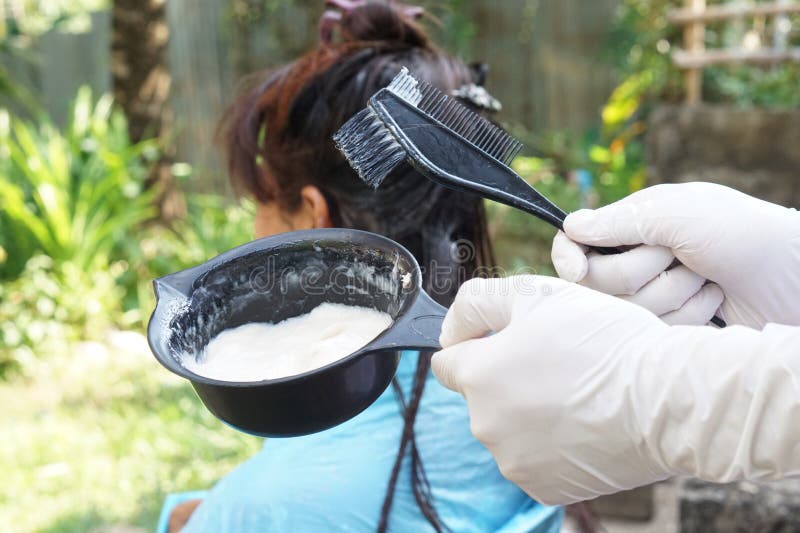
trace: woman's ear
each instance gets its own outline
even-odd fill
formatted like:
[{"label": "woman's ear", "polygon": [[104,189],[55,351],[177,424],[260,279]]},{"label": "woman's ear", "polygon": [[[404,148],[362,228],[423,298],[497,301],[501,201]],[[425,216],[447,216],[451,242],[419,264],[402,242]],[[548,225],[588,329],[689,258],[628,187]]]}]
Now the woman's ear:
[{"label": "woman's ear", "polygon": [[332,227],[327,200],[320,190],[315,185],[306,185],[301,189],[302,207],[301,207],[305,219],[310,222],[311,229]]}]

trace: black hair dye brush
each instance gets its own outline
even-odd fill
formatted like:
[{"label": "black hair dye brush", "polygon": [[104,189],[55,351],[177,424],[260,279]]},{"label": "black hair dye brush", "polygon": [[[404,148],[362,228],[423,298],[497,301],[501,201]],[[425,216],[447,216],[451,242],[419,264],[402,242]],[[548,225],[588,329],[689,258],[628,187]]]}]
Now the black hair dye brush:
[{"label": "black hair dye brush", "polygon": [[[334,134],[334,141],[363,181],[377,189],[386,177],[405,160],[427,178],[445,187],[467,191],[529,213],[561,230],[567,214],[508,167],[523,145],[502,129],[427,83],[416,79],[404,67],[388,86],[371,97],[367,107],[352,117]],[[595,251],[605,254],[620,253],[616,248],[592,247]],[[726,323],[715,316],[712,322],[722,328]]]},{"label": "black hair dye brush", "polygon": [[538,192],[508,166],[523,145],[498,127],[429,84],[415,80],[404,67],[390,85],[376,93],[370,100],[368,106],[345,123],[334,136],[334,141],[364,182],[376,189],[402,161],[407,161],[423,175],[445,187],[464,190],[525,211],[560,229],[567,214]]}]

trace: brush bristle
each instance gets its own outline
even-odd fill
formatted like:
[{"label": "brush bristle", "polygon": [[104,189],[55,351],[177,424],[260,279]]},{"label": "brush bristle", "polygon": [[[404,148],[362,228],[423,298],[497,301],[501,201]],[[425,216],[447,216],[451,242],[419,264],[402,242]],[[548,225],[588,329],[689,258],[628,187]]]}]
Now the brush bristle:
[{"label": "brush bristle", "polygon": [[413,106],[417,107],[422,99],[422,94],[419,88],[419,82],[411,75],[406,67],[402,67],[401,71],[397,74],[386,88],[393,93],[406,101]]},{"label": "brush bristle", "polygon": [[406,159],[406,152],[371,109],[367,107],[355,115],[342,126],[334,135],[333,139],[337,147],[344,155],[352,167],[366,184],[377,189],[388,175]]},{"label": "brush bristle", "polygon": [[438,121],[464,139],[504,164],[508,166],[522,148],[522,144],[500,128],[451,97],[426,82],[416,80],[404,67],[387,88],[396,95]]}]

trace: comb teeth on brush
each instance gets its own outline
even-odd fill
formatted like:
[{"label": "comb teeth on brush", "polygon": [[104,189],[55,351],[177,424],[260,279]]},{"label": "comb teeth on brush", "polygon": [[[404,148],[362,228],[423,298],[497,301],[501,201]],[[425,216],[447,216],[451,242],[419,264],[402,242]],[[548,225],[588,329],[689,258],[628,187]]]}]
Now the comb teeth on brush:
[{"label": "comb teeth on brush", "polygon": [[[565,213],[508,167],[522,147],[521,143],[499,127],[429,84],[416,80],[404,67],[388,86],[371,97],[367,107],[344,124],[334,136],[334,141],[363,181],[374,188],[378,188],[387,176],[405,160],[427,178],[445,187],[467,191],[530,213],[562,230]],[[612,254],[622,251],[616,248],[592,247],[597,253]],[[715,317],[712,322],[724,328],[724,321]]]},{"label": "comb teeth on brush", "polygon": [[393,93],[440,123],[504,165],[509,165],[522,148],[522,144],[502,129],[426,82],[416,80],[404,68],[387,88]]}]

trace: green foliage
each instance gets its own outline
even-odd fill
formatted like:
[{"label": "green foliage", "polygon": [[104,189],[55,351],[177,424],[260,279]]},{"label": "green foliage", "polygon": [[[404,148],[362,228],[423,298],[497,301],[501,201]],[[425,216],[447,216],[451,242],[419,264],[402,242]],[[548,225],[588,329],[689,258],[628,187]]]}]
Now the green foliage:
[{"label": "green foliage", "polygon": [[96,339],[112,326],[128,325],[119,311],[124,291],[115,281],[125,267],[120,262],[109,265],[107,270],[98,269],[86,271],[70,261],[57,263],[45,255],[37,255],[29,260],[20,276],[11,281],[0,283],[0,379],[11,371],[30,375],[38,368],[42,356],[69,350],[72,343],[82,340]]},{"label": "green foliage", "polygon": [[[0,301],[0,427],[7,437],[0,442],[0,468],[9,474],[0,491],[0,523],[13,524],[16,531],[88,531],[105,524],[130,523],[153,529],[166,493],[207,487],[257,450],[261,441],[226,428],[204,408],[188,384],[157,367],[140,335],[134,351],[126,338],[121,343],[108,340],[116,328],[142,330],[153,306],[151,279],[198,263],[252,237],[253,204],[233,205],[217,196],[189,196],[186,216],[168,228],[152,220],[151,194],[142,186],[158,153],[152,141],[131,145],[125,120],[105,96],[95,103],[84,89],[74,103],[71,124],[61,131],[47,120],[36,126],[5,113],[0,114]],[[188,167],[178,163],[175,173],[186,174]]]},{"label": "green foliage", "polygon": [[603,127],[603,134],[607,137],[617,135],[620,129],[625,127],[634,116],[640,105],[643,97],[652,86],[656,77],[652,71],[645,70],[631,75],[616,87],[601,111],[601,115]]},{"label": "green foliage", "polygon": [[[35,126],[4,111],[0,112],[0,279],[4,280],[0,293],[0,377],[13,367],[28,375],[38,359],[75,341],[96,338],[111,327],[143,328],[153,306],[151,279],[200,263],[233,246],[252,239],[253,204],[230,205],[221,197],[196,195],[188,198],[187,216],[168,227],[154,222],[153,193],[144,187],[150,169],[159,154],[154,140],[131,144],[124,115],[114,109],[108,95],[94,102],[88,89],[81,89],[72,107],[70,124],[61,131],[48,120]],[[183,175],[190,171],[185,164],[175,164]]]},{"label": "green foliage", "polygon": [[172,228],[154,224],[136,229],[116,242],[112,260],[105,264],[94,263],[85,270],[72,261],[55,261],[47,255],[37,255],[30,259],[19,276],[0,285],[0,378],[12,371],[30,376],[52,354],[67,349],[76,342],[99,339],[111,328],[143,330],[155,303],[152,288],[152,279],[198,264],[232,247],[249,241],[252,236],[253,204],[249,202],[231,205],[221,196],[190,196],[187,217],[176,222]]},{"label": "green foliage", "polygon": [[741,66],[711,69],[704,71],[704,96],[711,101],[726,101],[743,107],[756,106],[775,108],[787,107],[792,109],[800,106],[800,66],[796,62],[773,68],[763,69]]},{"label": "green foliage", "polygon": [[434,32],[436,42],[440,44],[451,53],[460,55],[467,58],[471,51],[471,44],[476,31],[476,22],[472,17],[472,0],[428,0],[421,3],[439,24],[429,25]]},{"label": "green foliage", "polygon": [[37,126],[0,110],[0,279],[4,280],[0,294],[0,377],[13,367],[27,372],[38,356],[52,353],[77,340],[94,338],[110,326],[131,326],[131,317],[123,311],[124,289],[118,282],[130,267],[119,254],[119,245],[153,216],[152,194],[143,188],[151,161],[159,154],[151,141],[133,145],[129,140],[125,116],[113,110],[111,99],[105,95],[95,103],[89,89],[81,89],[72,107],[70,123],[62,132],[47,119]]},{"label": "green foliage", "polygon": [[34,45],[41,36],[50,31],[57,31],[67,33],[81,33],[89,31],[91,24],[90,13],[108,8],[110,0],[16,0],[12,2],[1,0],[0,5],[0,95],[4,96],[34,116],[39,117],[44,116],[44,110],[31,91],[15,81],[2,63],[3,56],[11,56],[32,63],[38,60]]},{"label": "green foliage", "polygon": [[91,22],[89,16],[90,12],[106,9],[109,4],[109,0],[19,0],[12,2],[0,2],[0,51],[11,51],[29,48],[38,37],[51,30],[74,33],[85,32],[90,28]]},{"label": "green foliage", "polygon": [[[527,144],[536,148],[540,157],[518,157],[513,164],[514,170],[542,193],[567,213],[582,207],[590,208],[611,203],[645,186],[645,168],[642,137],[646,125],[640,117],[643,101],[656,79],[652,72],[646,71],[631,75],[618,85],[602,108],[600,125],[579,135],[568,131],[551,131],[525,138]],[[526,214],[501,205],[489,204],[492,232],[498,257],[503,267],[514,269],[531,267],[540,274],[554,274],[549,255],[554,229]]]},{"label": "green foliage", "polygon": [[172,253],[164,254],[168,259],[168,267],[173,269],[176,265],[182,268],[187,268],[209,259],[235,246],[246,243],[253,239],[253,223],[255,215],[255,202],[244,199],[239,203],[232,204],[223,197],[216,195],[193,194],[188,198],[187,216],[175,225],[174,230],[177,242],[172,248]]},{"label": "green foliage", "polygon": [[253,237],[254,202],[246,201],[234,205],[221,196],[195,194],[187,196],[187,216],[168,227],[160,225],[150,225],[138,234],[136,240],[126,240],[121,243],[120,255],[126,258],[128,267],[118,281],[125,289],[126,299],[124,305],[127,316],[136,321],[143,327],[155,303],[151,283],[152,279],[199,264],[233,247],[250,241]]},{"label": "green foliage", "polygon": [[647,95],[652,96],[661,101],[679,101],[683,94],[681,72],[672,64],[670,53],[673,46],[682,40],[681,28],[669,24],[667,20],[668,10],[683,5],[681,0],[622,0],[617,13],[604,53],[605,58],[619,73],[622,79],[647,73],[652,79]]},{"label": "green foliage", "polygon": [[[672,64],[671,51],[682,42],[682,28],[667,23],[668,10],[684,5],[680,0],[622,0],[604,54],[605,58],[619,72],[621,81],[601,110],[599,125],[584,132],[548,131],[525,137],[526,144],[536,148],[540,158],[520,158],[515,163],[518,172],[565,210],[569,211],[580,206],[593,207],[615,201],[645,186],[644,135],[647,113],[655,103],[681,101],[683,97],[683,81],[681,71]],[[799,65],[782,65],[773,69],[748,66],[708,68],[704,72],[704,97],[707,101],[775,107],[800,105],[800,92],[796,89],[800,71]],[[534,265],[541,272],[552,273],[548,253],[553,231],[528,216],[502,206],[489,205],[498,252],[504,266]],[[739,46],[744,30],[728,23],[707,24],[707,41],[709,46]],[[593,181],[579,187],[574,178],[576,171],[586,171]],[[797,41],[800,37],[795,35],[789,38]],[[761,39],[766,39],[762,28]]]},{"label": "green foliage", "polygon": [[[682,45],[683,28],[667,23],[668,10],[684,6],[681,0],[622,0],[605,52],[607,57],[624,78],[647,73],[653,78],[646,95],[648,100],[673,102],[680,101],[684,95],[681,71],[671,61],[671,52]],[[800,95],[797,90],[797,81],[800,77],[800,64],[786,64],[773,67],[763,67],[754,65],[716,66],[703,70],[703,97],[706,102],[730,103],[743,106],[796,107],[800,102]],[[770,27],[749,19],[742,22],[728,21],[713,22],[706,25],[706,43],[708,47],[741,47],[746,35],[767,43],[772,36],[767,33]],[[800,35],[795,32],[789,36],[789,46],[800,44]],[[794,15],[790,19],[795,28],[800,22],[800,16]]]},{"label": "green foliage", "polygon": [[239,204],[232,204],[223,197],[215,195],[192,194],[187,197],[187,215],[170,226],[152,225],[140,232],[136,240],[126,240],[121,244],[125,247],[122,253],[133,266],[134,279],[158,277],[199,264],[233,247],[250,241],[253,237],[254,202],[246,200]]},{"label": "green foliage", "polygon": [[591,207],[610,203],[639,189],[644,185],[644,157],[641,137],[645,130],[645,124],[641,116],[642,103],[655,79],[651,73],[644,72],[631,75],[617,86],[601,110],[601,122],[599,127],[592,128],[580,135],[566,131],[551,131],[532,138],[530,142],[551,164],[554,172],[566,177],[571,171],[582,170],[588,172],[592,176],[591,191],[585,191],[585,207]]},{"label": "green foliage", "polygon": [[645,130],[645,123],[639,114],[644,98],[657,79],[649,70],[629,76],[615,89],[601,111],[602,126],[599,134],[588,151],[590,163],[588,167],[598,179],[597,185],[598,203],[602,205],[615,201],[643,187],[645,183],[645,166],[643,148],[641,137]]},{"label": "green foliage", "polygon": [[[508,270],[509,274],[534,272],[542,274],[554,274],[550,259],[550,245],[556,229],[526,213],[504,205],[487,201],[487,212],[490,222],[490,232],[497,257],[500,266]],[[558,206],[568,212],[581,207],[581,192],[577,184],[564,179],[561,175],[557,163],[551,159],[532,157],[518,157],[512,164],[513,169],[529,183]]]},{"label": "green foliage", "polygon": [[[565,211],[569,212],[582,207],[595,207],[613,202],[645,186],[645,167],[642,138],[646,126],[641,117],[641,108],[648,92],[656,81],[656,75],[647,71],[631,75],[618,85],[601,110],[601,125],[580,135],[567,131],[550,131],[526,139],[530,145],[536,147],[541,157],[518,157],[513,164],[514,169],[538,190]],[[489,209],[496,248],[502,266],[513,269],[530,266],[542,274],[554,274],[549,256],[550,246],[555,230],[525,214],[504,206],[490,204]]]},{"label": "green foliage", "polygon": [[36,126],[2,111],[0,115],[0,245],[5,251],[5,260],[0,266],[0,279],[16,276],[33,253],[44,253],[57,263],[70,262],[83,271],[108,266],[115,245],[130,231],[152,216],[151,194],[143,189],[149,166],[159,153],[152,141],[131,145],[124,114],[113,110],[111,99],[105,95],[94,104],[89,89],[83,88],[79,92],[71,111],[71,122],[63,132],[47,121]]}]

